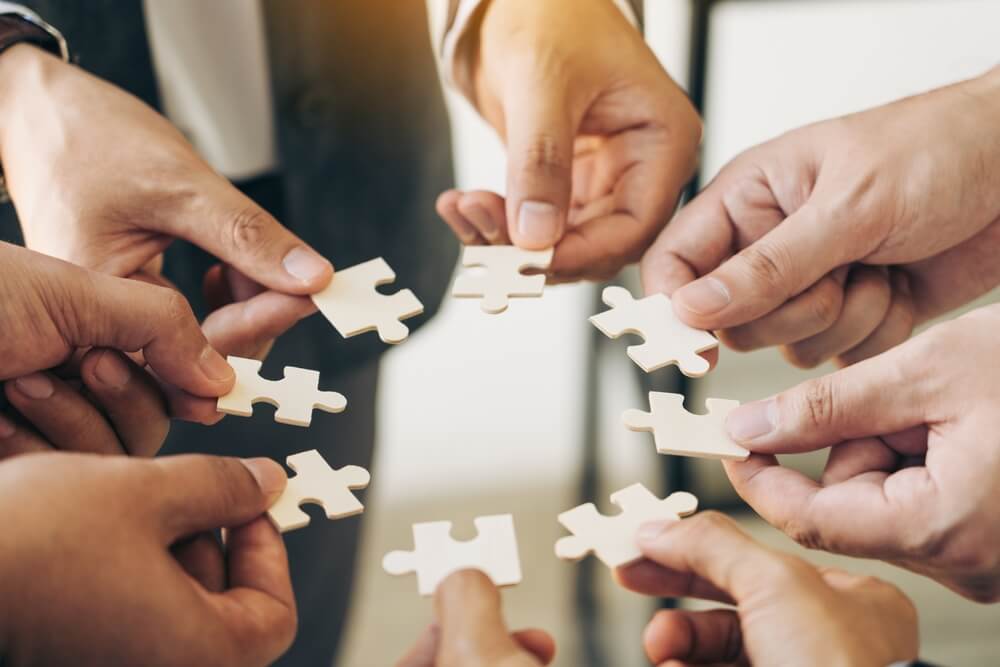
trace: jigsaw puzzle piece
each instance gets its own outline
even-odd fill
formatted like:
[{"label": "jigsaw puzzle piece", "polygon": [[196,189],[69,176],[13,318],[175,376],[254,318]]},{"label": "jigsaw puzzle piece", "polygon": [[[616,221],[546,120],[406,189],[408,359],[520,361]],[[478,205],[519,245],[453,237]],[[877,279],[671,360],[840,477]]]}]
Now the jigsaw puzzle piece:
[{"label": "jigsaw puzzle piece", "polygon": [[346,269],[336,271],[333,280],[325,289],[311,297],[318,308],[345,339],[375,329],[383,342],[393,344],[401,342],[407,338],[410,329],[400,321],[421,314],[424,306],[410,290],[404,289],[390,295],[381,294],[376,290],[377,286],[394,282],[396,275],[383,258],[379,257]]},{"label": "jigsaw puzzle piece", "polygon": [[637,483],[611,494],[611,502],[622,510],[619,514],[611,516],[601,515],[593,503],[587,503],[562,513],[558,517],[559,522],[574,535],[561,538],[555,545],[556,555],[561,559],[575,561],[593,553],[610,568],[622,567],[638,560],[643,556],[634,540],[640,527],[647,522],[661,520],[676,520],[694,513],[697,508],[697,498],[690,493],[676,492],[664,499],[659,499],[641,484]]},{"label": "jigsaw puzzle piece", "polygon": [[466,541],[457,541],[451,538],[452,522],[446,521],[413,524],[414,551],[394,551],[386,554],[383,560],[383,567],[388,574],[399,575],[417,573],[419,595],[430,596],[441,582],[453,572],[464,569],[477,569],[482,571],[498,586],[507,586],[519,583],[522,577],[512,515],[496,515],[476,518],[474,522],[478,532],[477,538]]},{"label": "jigsaw puzzle piece", "polygon": [[656,294],[637,300],[624,288],[617,286],[609,286],[602,293],[602,301],[612,309],[591,317],[590,321],[605,335],[614,339],[626,334],[640,335],[644,340],[644,344],[627,347],[627,355],[647,373],[675,363],[684,375],[691,377],[701,377],[710,370],[710,363],[698,353],[718,347],[718,341],[711,333],[689,327],[676,317],[669,298],[662,294]]},{"label": "jigsaw puzzle piece", "polygon": [[311,423],[313,409],[318,409],[333,413],[342,412],[346,407],[346,399],[341,393],[318,390],[320,375],[317,371],[285,366],[283,380],[270,380],[259,376],[262,365],[260,360],[230,356],[226,359],[236,374],[236,381],[230,393],[218,399],[217,410],[226,414],[247,417],[253,416],[253,404],[264,402],[277,408],[274,418],[277,423],[308,427]]},{"label": "jigsaw puzzle piece", "polygon": [[285,490],[268,510],[268,516],[276,527],[282,533],[304,527],[310,523],[310,516],[299,507],[307,503],[320,505],[329,520],[346,518],[363,512],[364,506],[351,491],[366,488],[370,481],[370,473],[360,466],[347,466],[336,470],[330,467],[317,450],[310,450],[287,457],[286,464],[297,474],[288,480]]},{"label": "jigsaw puzzle piece", "polygon": [[489,314],[498,314],[508,309],[510,297],[537,297],[543,294],[546,279],[544,275],[526,275],[521,272],[525,269],[532,268],[544,271],[549,268],[554,253],[553,249],[534,251],[521,249],[514,246],[467,246],[463,248],[462,265],[467,269],[481,268],[481,271],[463,271],[455,280],[452,296],[462,298],[482,298],[481,309]]},{"label": "jigsaw puzzle piece", "polygon": [[650,412],[631,409],[622,414],[623,422],[629,430],[653,433],[657,453],[676,455],[731,460],[746,460],[750,452],[730,439],[726,431],[725,420],[728,414],[739,405],[739,401],[712,398],[706,399],[707,415],[693,414],[685,409],[683,395],[669,393],[649,392]]}]

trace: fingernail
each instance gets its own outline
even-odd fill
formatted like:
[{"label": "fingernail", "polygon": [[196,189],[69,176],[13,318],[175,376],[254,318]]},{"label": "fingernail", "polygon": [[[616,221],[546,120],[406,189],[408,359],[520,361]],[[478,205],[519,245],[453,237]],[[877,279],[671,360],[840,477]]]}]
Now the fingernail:
[{"label": "fingernail", "polygon": [[470,205],[465,209],[465,214],[478,229],[488,240],[494,240],[498,235],[500,229],[492,217],[487,211],[480,206],[476,205]]},{"label": "fingernail", "polygon": [[281,494],[287,483],[287,477],[280,465],[267,458],[253,458],[251,459],[240,459],[241,463],[248,469],[255,479],[262,492],[269,498],[275,498]]},{"label": "fingernail", "polygon": [[50,379],[44,375],[39,373],[36,373],[18,378],[14,381],[15,385],[20,392],[33,399],[40,400],[50,398],[54,392],[54,387]]},{"label": "fingernail", "polygon": [[533,246],[545,247],[553,245],[557,239],[559,224],[559,212],[556,206],[546,202],[526,201],[521,204],[518,221],[518,229],[521,242]]},{"label": "fingernail", "polygon": [[112,389],[118,390],[124,388],[130,378],[130,374],[129,370],[122,359],[115,353],[108,351],[101,352],[101,354],[94,368],[94,373],[97,379],[103,384]]},{"label": "fingernail", "polygon": [[777,425],[777,405],[774,399],[751,403],[738,407],[729,414],[726,420],[726,427],[729,434],[733,439],[739,442],[746,442],[763,436],[773,431]]},{"label": "fingernail", "polygon": [[13,436],[16,432],[16,427],[11,421],[2,415],[0,415],[0,439],[5,439]]},{"label": "fingernail", "polygon": [[725,285],[716,278],[709,277],[694,282],[679,289],[674,297],[681,301],[683,306],[694,313],[704,315],[712,314],[726,307],[731,301],[731,296]]},{"label": "fingernail", "polygon": [[210,379],[214,381],[224,381],[229,380],[234,377],[234,371],[220,354],[215,349],[210,346],[206,346],[202,352],[199,362],[200,367],[205,375]]},{"label": "fingernail", "polygon": [[307,284],[313,283],[332,271],[332,267],[328,261],[309,249],[300,246],[291,250],[284,258],[282,262],[286,272],[301,282]]},{"label": "fingernail", "polygon": [[656,521],[645,523],[641,525],[636,537],[637,542],[641,545],[648,545],[657,541],[663,533],[673,522],[669,521]]}]

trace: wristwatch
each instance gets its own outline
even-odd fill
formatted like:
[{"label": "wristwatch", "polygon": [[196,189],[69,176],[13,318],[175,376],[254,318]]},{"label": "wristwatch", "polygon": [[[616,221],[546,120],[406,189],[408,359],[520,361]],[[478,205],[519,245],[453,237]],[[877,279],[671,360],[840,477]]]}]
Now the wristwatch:
[{"label": "wristwatch", "polygon": [[[37,14],[26,8],[13,3],[0,1],[0,55],[9,48],[20,43],[30,43],[48,51],[69,63],[69,52],[66,40],[58,30],[40,18]],[[5,203],[10,200],[1,166],[0,169],[0,203]]]}]

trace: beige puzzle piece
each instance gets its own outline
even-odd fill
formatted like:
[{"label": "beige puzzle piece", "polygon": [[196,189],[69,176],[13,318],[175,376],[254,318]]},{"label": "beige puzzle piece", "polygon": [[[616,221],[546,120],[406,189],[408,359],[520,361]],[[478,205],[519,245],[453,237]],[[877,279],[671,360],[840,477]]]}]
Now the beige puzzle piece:
[{"label": "beige puzzle piece", "polygon": [[707,373],[710,367],[709,362],[698,354],[718,346],[718,340],[709,332],[692,328],[680,321],[675,315],[669,298],[662,294],[655,294],[636,301],[624,287],[610,286],[603,291],[602,300],[612,309],[591,317],[590,321],[603,333],[611,338],[617,338],[624,334],[636,334],[643,337],[644,344],[627,347],[628,356],[647,373],[676,362],[683,374],[689,377],[700,377]]},{"label": "beige puzzle piece", "polygon": [[677,520],[696,511],[698,502],[696,497],[686,492],[676,492],[661,500],[639,482],[610,495],[611,502],[622,510],[618,515],[610,516],[600,514],[593,503],[587,503],[559,514],[558,521],[574,535],[561,538],[555,545],[555,554],[563,560],[579,561],[592,552],[611,569],[630,564],[643,557],[636,543],[636,534],[644,523],[668,519]]},{"label": "beige puzzle piece", "polygon": [[482,571],[498,586],[508,586],[520,583],[522,576],[512,515],[507,514],[475,518],[474,523],[478,532],[477,538],[467,541],[455,541],[450,534],[452,522],[446,521],[413,524],[414,551],[394,551],[386,554],[383,560],[383,568],[391,575],[401,575],[413,572],[417,575],[419,594],[426,596],[432,595],[440,582],[453,572],[464,569],[477,569]]},{"label": "beige puzzle piece", "polygon": [[285,490],[268,510],[268,516],[281,533],[301,528],[309,524],[311,518],[299,506],[309,503],[322,506],[328,519],[340,519],[363,513],[364,507],[351,491],[365,488],[370,482],[369,472],[358,466],[348,466],[334,470],[316,449],[287,456],[286,463],[297,474],[288,480]]},{"label": "beige puzzle piece", "polygon": [[410,329],[400,321],[421,314],[424,306],[410,290],[404,289],[390,295],[381,294],[375,288],[380,285],[391,283],[395,280],[396,275],[383,258],[379,257],[343,270],[337,270],[332,281],[325,289],[311,297],[318,308],[345,339],[372,330],[377,330],[380,339],[385,343],[396,344],[407,338]]},{"label": "beige puzzle piece", "polygon": [[[525,250],[512,246],[466,246],[463,251],[462,264],[467,269],[456,278],[452,292],[453,297],[465,298],[482,297],[481,310],[491,314],[501,313],[508,308],[510,297],[540,297],[543,293],[546,279],[544,275],[526,275],[520,272],[528,267],[544,271],[550,267],[554,249],[535,251]],[[482,267],[479,271],[467,270],[474,267]]]},{"label": "beige puzzle piece", "polygon": [[694,414],[684,409],[684,395],[669,393],[649,392],[650,412],[631,409],[622,414],[623,422],[632,431],[653,432],[657,452],[663,454],[733,460],[747,460],[750,451],[730,440],[725,428],[725,419],[730,412],[740,405],[739,401],[711,398],[706,400],[707,415]]},{"label": "beige puzzle piece", "polygon": [[346,407],[346,399],[341,393],[318,390],[320,375],[317,371],[285,366],[283,380],[268,380],[260,376],[262,361],[231,356],[227,358],[236,375],[236,381],[230,393],[218,399],[217,410],[226,414],[247,417],[253,415],[253,405],[261,401],[277,408],[274,418],[277,423],[308,427],[311,423],[313,409],[318,409],[333,413],[342,412]]}]

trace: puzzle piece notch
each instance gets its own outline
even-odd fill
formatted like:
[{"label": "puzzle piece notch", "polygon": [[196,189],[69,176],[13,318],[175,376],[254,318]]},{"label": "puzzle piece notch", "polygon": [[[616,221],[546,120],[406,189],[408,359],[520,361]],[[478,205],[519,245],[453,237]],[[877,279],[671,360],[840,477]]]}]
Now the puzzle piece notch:
[{"label": "puzzle piece notch", "polygon": [[465,271],[456,278],[452,292],[455,298],[482,297],[481,310],[491,314],[498,314],[508,309],[510,297],[540,297],[543,293],[546,280],[545,275],[526,275],[521,272],[529,267],[545,271],[550,266],[554,251],[550,249],[534,251],[524,250],[514,246],[466,246],[463,251],[462,266],[468,268],[481,267],[481,271]]},{"label": "puzzle piece notch", "polygon": [[563,560],[579,561],[592,552],[611,569],[635,562],[643,557],[636,543],[636,534],[643,523],[661,520],[678,520],[695,512],[698,504],[697,498],[688,492],[674,492],[664,499],[658,498],[639,482],[613,493],[610,497],[612,503],[622,510],[619,514],[611,516],[600,514],[593,503],[587,503],[561,513],[557,520],[574,535],[559,538],[555,546],[555,554]]},{"label": "puzzle piece notch", "polygon": [[320,375],[317,371],[285,366],[283,380],[270,380],[259,376],[262,365],[260,360],[229,356],[228,361],[237,376],[231,393],[217,399],[217,411],[227,414],[246,417],[252,416],[254,403],[264,402],[277,408],[274,415],[275,422],[305,427],[310,427],[313,409],[318,409],[333,413],[342,412],[346,407],[346,399],[341,393],[318,390]]},{"label": "puzzle piece notch", "polygon": [[627,347],[627,355],[646,372],[652,372],[675,362],[683,374],[689,377],[701,377],[711,369],[708,361],[698,353],[718,347],[718,340],[709,332],[693,328],[680,321],[674,313],[670,299],[662,294],[654,294],[637,301],[625,288],[611,285],[602,292],[602,300],[612,309],[590,317],[590,321],[605,335],[614,339],[626,334],[635,334],[644,338],[644,344]]},{"label": "puzzle piece notch", "polygon": [[425,308],[410,289],[404,289],[388,296],[377,291],[376,287],[394,282],[396,277],[395,273],[383,258],[379,257],[346,269],[336,271],[333,279],[327,287],[311,297],[316,306],[345,339],[375,329],[383,342],[390,344],[400,343],[408,337],[409,328],[400,321],[421,314]]},{"label": "puzzle piece notch", "polygon": [[734,409],[740,405],[739,401],[713,398],[706,399],[707,415],[693,414],[684,408],[684,396],[679,394],[656,392],[649,392],[650,412],[631,409],[623,413],[622,418],[626,427],[633,431],[652,432],[657,452],[663,454],[732,460],[746,460],[750,452],[736,443],[728,436],[725,426],[726,417]]},{"label": "puzzle piece notch", "polygon": [[456,541],[451,536],[452,523],[448,521],[413,524],[414,551],[391,551],[383,558],[383,568],[391,575],[402,575],[413,572],[417,575],[419,595],[432,596],[437,587],[449,574],[462,569],[477,569],[482,571],[498,586],[508,586],[520,583],[522,576],[512,515],[507,514],[474,518],[474,524],[478,532],[477,537],[467,541]]},{"label": "puzzle piece notch", "polygon": [[363,513],[364,506],[351,491],[366,488],[370,481],[370,473],[360,466],[348,466],[338,469],[332,469],[317,450],[309,450],[286,457],[286,464],[297,474],[290,478],[284,491],[268,510],[268,517],[281,533],[304,527],[310,523],[310,517],[299,506],[308,503],[322,506],[328,519],[340,519]]}]

